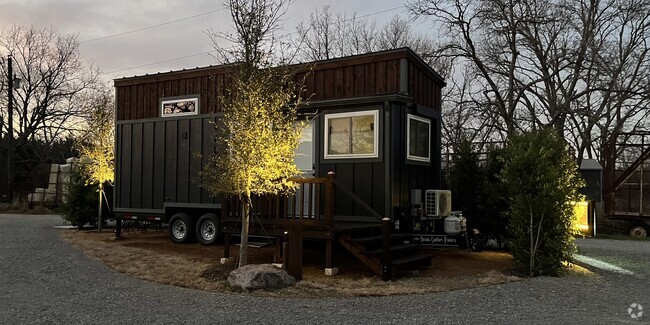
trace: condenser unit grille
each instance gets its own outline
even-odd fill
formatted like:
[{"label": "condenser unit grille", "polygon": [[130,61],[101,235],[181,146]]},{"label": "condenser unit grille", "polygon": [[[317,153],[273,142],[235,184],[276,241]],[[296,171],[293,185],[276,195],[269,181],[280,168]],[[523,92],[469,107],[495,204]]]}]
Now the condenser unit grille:
[{"label": "condenser unit grille", "polygon": [[447,190],[425,190],[425,212],[427,216],[432,217],[440,217],[448,215],[451,209],[451,192]]},{"label": "condenser unit grille", "polygon": [[432,217],[432,216],[436,216],[436,193],[431,191],[426,191],[425,196],[425,209],[426,215]]}]

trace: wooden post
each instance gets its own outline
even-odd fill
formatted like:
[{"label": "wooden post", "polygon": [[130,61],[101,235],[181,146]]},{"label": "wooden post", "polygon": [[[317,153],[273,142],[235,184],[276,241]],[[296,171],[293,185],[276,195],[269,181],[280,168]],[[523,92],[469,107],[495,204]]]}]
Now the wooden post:
[{"label": "wooden post", "polygon": [[332,226],[334,221],[334,207],[335,209],[334,200],[334,190],[333,181],[336,175],[334,171],[329,171],[327,174],[326,190],[325,197],[325,219],[327,224]]},{"label": "wooden post", "polygon": [[102,204],[103,184],[100,183],[99,185],[98,198],[99,202],[98,203],[98,212],[97,227],[97,231],[100,232],[102,231]]},{"label": "wooden post", "polygon": [[282,251],[283,247],[282,242],[283,242],[281,237],[276,237],[275,239],[275,243],[274,247],[275,251],[274,256],[274,263],[282,263]]},{"label": "wooden post", "polygon": [[115,218],[116,220],[115,238],[116,239],[122,239],[121,235],[122,227],[122,219],[120,218]]},{"label": "wooden post", "polygon": [[332,258],[333,240],[330,238],[329,237],[326,241],[326,261],[325,265],[326,269],[331,269],[332,267]]},{"label": "wooden post", "polygon": [[386,281],[390,280],[391,275],[391,251],[390,253],[391,245],[391,222],[390,218],[386,217],[382,219],[382,280]]},{"label": "wooden post", "polygon": [[614,206],[614,195],[615,197],[613,186],[615,178],[615,157],[613,153],[615,153],[615,145],[617,137],[613,134],[603,147],[604,164],[602,173],[604,214],[607,216],[614,214],[615,207]]},{"label": "wooden post", "polygon": [[231,235],[230,233],[226,233],[224,236],[224,248],[223,257],[227,259],[228,258],[230,258],[230,247]]},{"label": "wooden post", "polygon": [[302,280],[302,255],[303,233],[302,224],[298,222],[291,224],[289,229],[288,240],[288,253],[285,257],[285,262],[287,266],[287,270],[288,274],[293,276],[298,281]]}]

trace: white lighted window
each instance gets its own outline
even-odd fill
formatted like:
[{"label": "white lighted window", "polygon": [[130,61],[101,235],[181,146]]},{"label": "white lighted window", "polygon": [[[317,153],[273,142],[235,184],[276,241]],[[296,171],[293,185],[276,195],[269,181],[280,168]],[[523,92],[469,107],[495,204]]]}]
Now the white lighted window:
[{"label": "white lighted window", "polygon": [[407,149],[408,147],[407,159],[412,160],[426,162],[430,162],[431,134],[431,120],[413,115],[407,113]]},{"label": "white lighted window", "polygon": [[329,114],[325,115],[325,146],[324,159],[353,158],[373,158],[378,157],[378,110],[372,110],[368,111],[350,112],[345,113]]},{"label": "white lighted window", "polygon": [[299,144],[295,151],[295,157],[294,161],[296,165],[301,171],[309,173],[309,172],[313,172],[314,168],[313,149],[313,123],[311,120],[303,129],[300,140]]}]

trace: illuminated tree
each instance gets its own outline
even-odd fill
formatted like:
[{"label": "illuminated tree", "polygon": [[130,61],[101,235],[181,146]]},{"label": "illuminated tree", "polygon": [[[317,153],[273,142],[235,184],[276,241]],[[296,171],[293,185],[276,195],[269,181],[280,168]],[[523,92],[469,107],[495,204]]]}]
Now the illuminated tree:
[{"label": "illuminated tree", "polygon": [[112,183],[114,179],[114,111],[113,99],[109,92],[104,92],[97,95],[86,98],[85,102],[90,105],[89,110],[90,117],[87,121],[87,127],[79,144],[80,160],[80,165],[84,174],[87,178],[86,185],[95,184],[98,186],[99,201],[98,220],[98,230],[101,230],[102,218],[102,202],[105,197],[104,186],[107,183]]},{"label": "illuminated tree", "polygon": [[229,81],[224,94],[220,99],[224,113],[223,119],[217,123],[217,153],[211,157],[202,174],[204,186],[214,195],[221,194],[237,195],[241,203],[242,223],[239,267],[247,265],[247,248],[251,195],[278,194],[294,191],[296,184],[287,179],[301,174],[294,162],[295,150],[299,143],[302,125],[296,122],[300,99],[301,83],[294,82],[294,74],[287,68],[272,67],[273,44],[271,36],[286,7],[287,1],[259,0],[250,1],[240,0],[231,0],[226,4],[230,8],[237,35],[226,37],[236,44],[235,48],[221,51],[225,57],[238,63],[233,66],[227,77]]}]

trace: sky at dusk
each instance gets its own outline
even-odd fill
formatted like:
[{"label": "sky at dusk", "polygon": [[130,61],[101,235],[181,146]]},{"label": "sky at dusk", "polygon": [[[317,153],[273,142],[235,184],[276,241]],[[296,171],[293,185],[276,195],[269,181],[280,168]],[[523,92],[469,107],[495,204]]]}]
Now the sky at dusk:
[{"label": "sky at dusk", "polygon": [[[93,61],[103,73],[102,77],[107,80],[121,77],[218,64],[215,58],[208,53],[214,49],[206,33],[210,29],[220,32],[232,31],[229,13],[219,0],[71,0],[18,0],[12,1],[0,0],[0,28],[5,29],[13,24],[32,25],[39,27],[54,27],[58,32],[77,34],[80,42],[80,52],[84,61]],[[403,5],[403,1],[377,0],[297,0],[290,6],[285,18],[283,34],[295,33],[295,26],[318,7],[329,4],[334,12],[356,13],[360,16],[370,14],[368,18],[380,24],[397,14],[407,17],[404,7],[395,9]],[[416,30],[425,23],[415,21],[414,26]]]}]

